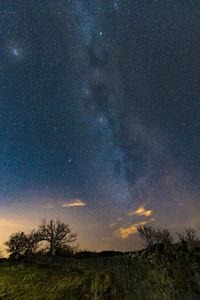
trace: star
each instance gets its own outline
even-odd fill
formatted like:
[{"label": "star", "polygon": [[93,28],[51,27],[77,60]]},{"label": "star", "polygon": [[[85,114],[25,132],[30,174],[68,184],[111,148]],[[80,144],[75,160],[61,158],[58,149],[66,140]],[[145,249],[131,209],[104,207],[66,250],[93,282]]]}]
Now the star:
[{"label": "star", "polygon": [[[85,199],[88,204],[77,222],[73,219],[73,223],[85,244],[80,247],[103,249],[104,233],[108,232],[107,224],[113,219],[123,218],[117,226],[126,226],[129,210],[134,211],[147,204],[156,216],[156,224],[184,227],[192,222],[189,211],[187,218],[183,217],[190,207],[199,208],[200,188],[197,182],[200,176],[199,159],[200,142],[198,135],[200,107],[197,90],[199,81],[197,64],[199,37],[197,25],[198,11],[191,11],[189,1],[175,1],[175,5],[169,5],[168,1],[163,1],[162,7],[158,4],[159,0],[149,1],[158,3],[147,5],[145,0],[141,1],[81,1],[29,1],[28,6],[25,0],[18,5],[15,1],[0,1],[1,46],[0,57],[1,63],[0,70],[1,74],[0,129],[1,139],[0,218],[4,213],[1,209],[7,205],[7,214],[14,213],[14,219],[20,209],[24,209],[25,219],[33,216],[32,210],[28,216],[28,204],[35,204],[34,215],[48,216],[46,210],[40,211],[39,201],[44,197],[45,205],[49,205],[49,199],[54,200],[55,210],[50,217],[61,217],[61,221],[68,222],[68,216],[57,209],[63,199]],[[111,240],[111,246],[126,250],[135,245],[133,233],[133,242],[117,239]],[[88,242],[90,222],[94,224],[100,221],[103,226],[92,241]],[[2,228],[0,232],[1,243],[4,237]],[[30,10],[34,17],[29,21]]]},{"label": "star", "polygon": [[15,48],[13,48],[12,51],[15,56],[18,56],[19,54],[19,50]]}]

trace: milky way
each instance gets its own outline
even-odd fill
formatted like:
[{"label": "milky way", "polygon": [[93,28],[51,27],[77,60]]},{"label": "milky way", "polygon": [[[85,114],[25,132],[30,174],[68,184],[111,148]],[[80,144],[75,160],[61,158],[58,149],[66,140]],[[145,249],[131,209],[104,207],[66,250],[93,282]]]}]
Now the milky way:
[{"label": "milky way", "polygon": [[[0,96],[1,156],[0,197],[3,217],[12,219],[14,215],[24,220],[23,226],[27,226],[26,219],[34,211],[33,224],[37,223],[40,216],[57,217],[70,221],[82,237],[82,243],[90,228],[96,236],[87,241],[86,246],[127,249],[133,246],[135,238],[134,224],[145,222],[175,230],[189,225],[199,227],[199,156],[200,151],[199,134],[199,115],[200,111],[199,96],[199,63],[200,59],[199,12],[200,6],[198,1],[102,1],[98,0],[90,1],[29,1],[0,1],[0,19],[2,25],[0,31],[0,73],[1,79]],[[124,228],[131,228],[132,232],[120,237],[119,232],[123,232]],[[131,213],[139,209],[145,209],[151,213]]]}]

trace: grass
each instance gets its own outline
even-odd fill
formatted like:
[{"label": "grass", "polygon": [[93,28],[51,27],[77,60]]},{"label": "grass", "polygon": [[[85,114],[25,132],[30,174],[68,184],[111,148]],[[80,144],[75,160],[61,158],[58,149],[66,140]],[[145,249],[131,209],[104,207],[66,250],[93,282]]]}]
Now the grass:
[{"label": "grass", "polygon": [[140,251],[112,257],[72,258],[47,257],[43,256],[35,256],[14,261],[8,260],[0,260],[0,299],[11,299],[15,300],[22,299],[35,299],[87,300],[162,300],[169,300],[173,299],[180,300],[200,300],[200,242],[183,244],[179,243],[169,246],[160,244],[150,248]]},{"label": "grass", "polygon": [[41,266],[18,262],[2,261],[4,262],[0,262],[0,299],[13,299],[17,300],[28,299],[47,299],[52,300],[56,299],[81,300],[89,299],[96,300],[105,300],[114,299],[112,300],[131,299],[125,295],[125,291],[112,275],[104,271],[84,270],[68,270],[59,267]]}]

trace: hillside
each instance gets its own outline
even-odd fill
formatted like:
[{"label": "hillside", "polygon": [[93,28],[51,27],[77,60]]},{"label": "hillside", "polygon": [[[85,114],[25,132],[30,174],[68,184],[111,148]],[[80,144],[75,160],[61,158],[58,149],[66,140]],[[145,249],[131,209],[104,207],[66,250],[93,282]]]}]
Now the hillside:
[{"label": "hillside", "polygon": [[173,299],[182,300],[196,300],[200,299],[200,242],[193,243],[180,243],[169,246],[162,244],[158,244],[150,248],[111,257],[103,257],[93,253],[93,257],[83,258],[67,258],[35,257],[29,257],[24,261],[13,262],[8,260],[2,260],[0,264],[0,299],[69,299],[76,300],[80,299],[103,300],[115,299],[124,300],[149,300],[153,299],[158,300],[169,300]]}]

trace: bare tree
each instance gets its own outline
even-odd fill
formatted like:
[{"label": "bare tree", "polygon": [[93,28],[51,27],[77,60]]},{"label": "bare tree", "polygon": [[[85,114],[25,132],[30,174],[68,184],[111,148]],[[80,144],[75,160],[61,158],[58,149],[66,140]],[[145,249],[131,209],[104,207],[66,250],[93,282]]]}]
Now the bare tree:
[{"label": "bare tree", "polygon": [[59,220],[56,221],[56,223],[52,220],[48,223],[47,224],[45,218],[44,220],[43,218],[42,223],[39,227],[38,233],[40,234],[40,240],[45,241],[48,243],[48,253],[53,256],[56,252],[56,250],[67,246],[72,243],[76,240],[77,234],[71,233],[71,228],[70,230],[69,225],[63,223]]},{"label": "bare tree", "polygon": [[157,229],[156,233],[155,234],[155,239],[157,243],[162,243],[170,245],[173,243],[173,237],[170,233],[168,229],[162,229],[164,230]]},{"label": "bare tree", "polygon": [[41,237],[40,233],[34,230],[33,230],[27,235],[26,236],[27,247],[25,255],[26,254],[35,254],[37,250],[39,247],[39,242],[41,241]]},{"label": "bare tree", "polygon": [[181,234],[182,233],[176,233],[178,236],[181,242],[193,242],[198,240],[198,238],[196,234],[196,232],[193,228],[190,228],[186,229],[185,233]]},{"label": "bare tree", "polygon": [[144,226],[140,225],[137,229],[140,239],[141,237],[144,241],[145,239],[145,245],[146,247],[150,247],[154,245],[156,241],[156,233],[155,228],[154,230],[151,226],[145,225]]},{"label": "bare tree", "polygon": [[4,243],[8,248],[7,250],[10,254],[11,256],[16,257],[22,255],[30,254],[34,254],[35,253],[37,248],[38,248],[38,244],[40,240],[38,233],[33,230],[30,234],[26,235],[24,232],[20,232],[14,233],[10,236],[9,240]]}]

